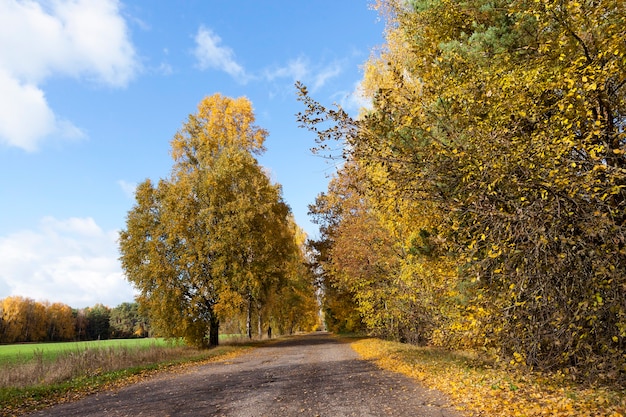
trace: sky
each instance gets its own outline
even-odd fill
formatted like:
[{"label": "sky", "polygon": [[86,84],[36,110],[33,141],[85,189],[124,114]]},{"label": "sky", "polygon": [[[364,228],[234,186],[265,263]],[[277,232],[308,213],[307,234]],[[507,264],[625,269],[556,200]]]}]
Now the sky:
[{"label": "sky", "polygon": [[337,103],[354,115],[366,104],[358,93],[363,64],[383,41],[384,24],[368,0],[255,0],[176,0],[0,0],[0,298],[20,296],[83,308],[100,303],[113,307],[133,300],[135,291],[124,277],[119,261],[117,238],[134,203],[134,187],[146,179],[166,178],[171,171],[170,140],[204,97],[217,93],[232,97],[245,96],[252,102],[259,127],[269,130],[265,153],[258,160],[270,173],[272,180],[282,185],[284,199],[290,206],[299,225],[313,238],[318,230],[307,215],[308,207],[325,190],[335,167],[329,162],[310,153],[315,136],[299,126],[294,115],[304,108],[296,99],[295,81],[302,81],[315,99],[326,105]]}]

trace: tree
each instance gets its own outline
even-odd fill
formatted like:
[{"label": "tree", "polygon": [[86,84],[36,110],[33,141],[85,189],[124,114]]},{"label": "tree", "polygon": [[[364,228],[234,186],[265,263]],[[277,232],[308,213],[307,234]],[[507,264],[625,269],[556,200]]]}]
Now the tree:
[{"label": "tree", "polygon": [[212,217],[223,220],[214,226],[216,258],[215,268],[227,278],[229,289],[240,296],[246,313],[246,333],[252,337],[252,315],[256,312],[258,333],[262,333],[262,319],[261,310],[269,294],[279,286],[285,272],[284,267],[294,248],[293,238],[288,227],[290,209],[282,200],[279,187],[271,184],[268,177],[250,154],[237,149],[224,151],[213,167],[212,187],[215,194]]},{"label": "tree", "polygon": [[[534,1],[389,1],[377,2],[388,18],[387,45],[366,65],[365,89],[373,99],[373,109],[358,120],[351,120],[340,110],[330,111],[309,100],[306,90],[300,89],[307,108],[300,120],[317,132],[320,142],[339,138],[346,141],[345,153],[365,166],[383,168],[388,185],[379,190],[375,202],[383,218],[394,218],[389,201],[399,201],[402,207],[416,206],[430,219],[411,214],[416,223],[398,222],[404,230],[403,241],[413,235],[417,257],[408,258],[420,291],[435,271],[457,271],[441,282],[449,285],[451,295],[432,299],[443,306],[444,319],[433,333],[456,345],[466,334],[474,347],[485,348],[496,355],[542,369],[573,367],[583,374],[617,378],[624,366],[625,308],[624,242],[625,196],[625,123],[626,53],[624,19],[625,4],[621,1],[574,2]],[[448,254],[431,258],[422,256],[420,250],[433,244]],[[335,123],[334,128],[315,130],[325,119]],[[450,300],[455,300],[457,313],[451,310]],[[374,170],[367,177],[376,180]]]},{"label": "tree", "polygon": [[396,120],[391,142],[396,156],[405,163],[395,173],[417,173],[447,207],[451,235],[470,261],[465,267],[468,295],[476,309],[485,309],[479,336],[500,355],[517,358],[537,368],[574,365],[588,373],[600,363],[613,374],[623,365],[620,352],[624,312],[623,274],[624,162],[624,47],[623,6],[620,2],[473,2],[417,2],[413,9],[396,8],[400,40],[410,40],[418,54],[396,51],[398,58],[387,72],[395,82],[419,87],[402,96],[388,88],[378,95],[380,112],[372,120],[372,129]]},{"label": "tree", "polygon": [[110,319],[111,333],[111,337],[118,338],[147,337],[149,333],[149,325],[147,319],[139,313],[139,307],[136,302],[132,303],[124,302],[111,310]]},{"label": "tree", "polygon": [[93,340],[105,340],[109,339],[111,330],[110,321],[111,309],[101,304],[97,304],[94,306],[86,309],[86,316],[87,320],[86,333],[88,339]]},{"label": "tree", "polygon": [[[353,171],[347,169],[339,172],[337,177],[331,180],[328,191],[317,196],[315,203],[309,206],[309,214],[313,216],[313,221],[320,225],[321,237],[317,240],[307,242],[313,258],[309,265],[313,274],[317,280],[317,284],[321,294],[325,325],[330,331],[345,332],[352,332],[362,330],[365,326],[359,311],[353,286],[347,285],[341,274],[342,266],[334,263],[333,252],[341,243],[338,235],[344,219],[350,215],[351,207],[344,203],[348,200],[354,202],[359,200],[359,195],[354,196],[356,189],[349,186],[357,184],[348,173]],[[355,198],[350,198],[351,194]]]},{"label": "tree", "polygon": [[77,340],[87,340],[88,338],[87,332],[88,320],[86,314],[88,310],[84,308],[82,309],[72,309],[72,315],[74,319],[75,327],[75,336]]},{"label": "tree", "polygon": [[2,300],[2,316],[4,324],[3,329],[4,334],[0,335],[4,343],[29,342],[38,342],[45,341],[48,324],[44,305],[28,298],[16,296],[11,296]]},{"label": "tree", "polygon": [[296,224],[294,219],[290,216],[289,221],[290,233],[293,237],[292,254],[285,263],[284,276],[276,290],[268,294],[267,307],[267,314],[273,328],[278,330],[278,334],[292,334],[298,330],[309,331],[320,327],[319,312],[319,307],[314,284],[314,277],[311,271],[307,266],[309,256],[306,246],[306,233]]},{"label": "tree", "polygon": [[233,99],[217,95],[205,98],[172,140],[173,169],[170,179],[159,181],[156,187],[148,179],[137,187],[135,207],[128,213],[127,228],[120,235],[121,262],[127,277],[141,291],[138,299],[141,309],[149,315],[151,324],[158,332],[167,336],[184,337],[187,342],[199,346],[213,346],[218,344],[219,320],[218,311],[233,311],[222,304],[246,305],[248,320],[248,334],[251,335],[251,320],[254,306],[261,327],[261,311],[269,292],[276,288],[282,275],[285,258],[289,254],[290,236],[287,227],[290,209],[282,200],[279,186],[272,184],[253,155],[261,153],[267,132],[254,124],[254,116],[250,102],[246,98]]},{"label": "tree", "polygon": [[120,235],[121,260],[127,279],[141,291],[137,299],[141,311],[148,315],[158,334],[171,337],[183,337],[190,345],[205,346],[218,344],[216,339],[209,341],[206,337],[209,327],[217,328],[217,319],[212,312],[217,299],[217,284],[210,271],[211,254],[204,242],[208,233],[207,226],[198,215],[199,203],[194,197],[188,181],[170,182],[161,179],[157,188],[148,180],[138,186],[136,193],[137,204],[128,215],[127,228]]},{"label": "tree", "polygon": [[[319,264],[315,266],[323,271],[327,319],[330,328],[341,329],[348,325],[352,326],[360,321],[372,333],[393,339],[423,343],[427,342],[441,315],[437,302],[441,302],[441,288],[448,284],[448,274],[443,274],[441,256],[437,248],[436,239],[431,238],[425,224],[413,213],[414,207],[388,195],[396,195],[380,166],[373,164],[363,165],[361,161],[350,157],[329,184],[328,192],[319,196],[311,211],[323,225],[323,240],[316,243]],[[438,266],[437,274],[430,273],[430,266],[435,262]],[[354,312],[358,312],[359,321],[355,320]],[[345,323],[339,318],[345,314]]]},{"label": "tree", "polygon": [[75,335],[75,321],[73,316],[71,307],[62,303],[45,304],[48,326],[46,340],[49,341],[72,341]]}]

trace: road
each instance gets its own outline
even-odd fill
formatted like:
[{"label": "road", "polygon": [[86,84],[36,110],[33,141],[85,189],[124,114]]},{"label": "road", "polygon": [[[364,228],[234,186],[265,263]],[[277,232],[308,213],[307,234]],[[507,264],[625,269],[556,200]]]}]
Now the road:
[{"label": "road", "polygon": [[29,415],[50,417],[95,416],[222,416],[237,417],[322,416],[326,417],[359,416],[461,417],[460,413],[448,406],[442,394],[426,389],[407,377],[380,369],[370,362],[361,360],[348,344],[342,342],[326,333],[315,333],[285,339],[255,349],[234,359],[195,367],[186,373],[161,375],[142,382],[113,391],[102,392],[72,403],[58,405]]}]

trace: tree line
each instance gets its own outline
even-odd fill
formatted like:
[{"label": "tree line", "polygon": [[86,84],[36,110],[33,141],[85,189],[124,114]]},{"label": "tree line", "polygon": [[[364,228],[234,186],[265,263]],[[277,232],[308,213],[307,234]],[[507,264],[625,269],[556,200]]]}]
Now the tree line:
[{"label": "tree line", "polygon": [[18,296],[12,296],[0,300],[0,343],[47,342],[80,341],[119,338],[146,337],[150,335],[151,331],[148,319],[139,313],[137,303],[123,303],[113,309],[98,303],[91,307],[76,309],[62,303],[39,302],[32,299]]},{"label": "tree line", "polygon": [[327,189],[310,208],[321,229],[321,238],[309,243],[316,256],[313,266],[323,289],[326,321],[333,330],[364,329],[384,337],[457,349],[474,349],[511,365],[568,372],[591,380],[626,381],[626,25],[625,1],[481,0],[380,0],[375,3],[387,21],[385,45],[367,61],[362,87],[374,105],[353,120],[339,107],[328,108],[311,98],[305,86],[297,84],[304,108],[297,120],[317,135],[316,152],[344,162]]}]

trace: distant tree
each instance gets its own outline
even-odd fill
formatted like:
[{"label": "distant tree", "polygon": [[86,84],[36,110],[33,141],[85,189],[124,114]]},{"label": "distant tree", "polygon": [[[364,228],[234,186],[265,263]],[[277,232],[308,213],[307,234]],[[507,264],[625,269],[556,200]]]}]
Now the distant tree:
[{"label": "distant tree", "polygon": [[61,303],[55,303],[51,304],[47,303],[45,304],[48,326],[46,340],[51,341],[69,341],[75,338],[75,321],[73,316],[71,307]]},{"label": "distant tree", "polygon": [[[350,209],[344,202],[347,190],[344,182],[352,180],[347,177],[337,177],[330,181],[328,193],[322,193],[317,196],[315,203],[309,206],[309,213],[313,218],[313,222],[320,226],[320,238],[307,242],[312,259],[309,264],[310,269],[315,278],[322,297],[322,306],[325,324],[328,330],[338,332],[355,332],[366,329],[356,301],[356,295],[350,286],[342,284],[338,272],[341,268],[334,264],[332,252],[339,245],[337,241],[338,235],[343,219]],[[358,195],[353,199],[358,201]]]},{"label": "distant tree", "polygon": [[1,299],[0,301],[0,343],[6,343],[4,339],[5,337],[5,330],[7,325],[7,321],[4,319],[3,314],[3,304]]},{"label": "distant tree", "polygon": [[84,309],[72,309],[72,314],[74,319],[75,327],[75,336],[76,340],[88,340],[87,327],[88,323],[87,314],[87,309],[83,308]]},{"label": "distant tree", "polygon": [[319,309],[314,283],[315,279],[307,265],[309,255],[306,245],[306,234],[296,223],[291,216],[289,223],[294,242],[292,255],[286,260],[283,276],[278,286],[268,294],[264,310],[267,322],[274,329],[279,331],[273,334],[291,334],[297,331],[310,331],[320,326]]},{"label": "distant tree", "polygon": [[116,307],[111,310],[110,320],[111,330],[111,337],[116,338],[146,337],[149,333],[147,319],[139,313],[139,307],[136,302],[132,303],[125,302]]},{"label": "distant tree", "polygon": [[86,332],[88,339],[93,340],[104,340],[109,339],[111,327],[110,326],[110,310],[108,307],[101,304],[96,304],[96,305],[86,310],[87,325]]},{"label": "distant tree", "polygon": [[4,333],[3,338],[5,343],[26,342],[37,342],[44,341],[46,337],[47,323],[47,318],[44,305],[28,298],[17,296],[13,296],[2,299],[2,314],[4,325]]}]

